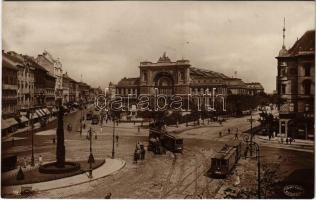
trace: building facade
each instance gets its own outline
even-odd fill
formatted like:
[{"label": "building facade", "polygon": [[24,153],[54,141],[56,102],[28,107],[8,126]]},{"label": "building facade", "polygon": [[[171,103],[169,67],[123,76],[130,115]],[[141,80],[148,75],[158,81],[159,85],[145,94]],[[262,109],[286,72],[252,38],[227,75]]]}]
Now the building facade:
[{"label": "building facade", "polygon": [[2,52],[2,118],[5,118],[14,116],[18,110],[18,95],[17,97],[18,89],[18,76],[17,74],[19,69],[18,67],[19,63],[15,62],[9,58],[9,57],[6,53]]},{"label": "building facade", "polygon": [[164,94],[171,95],[169,94],[184,95],[191,94],[193,95],[210,93],[214,91],[215,95],[220,94],[225,96],[231,94],[249,95],[249,87],[241,79],[235,78],[231,78],[221,73],[216,72],[200,68],[192,67],[189,60],[179,60],[172,62],[168,56],[164,53],[162,57],[155,63],[147,61],[141,62],[139,67],[140,71],[140,76],[136,78],[122,78],[115,86],[112,82],[109,86],[110,89],[115,91],[115,94],[125,96],[128,94],[138,94],[136,95],[146,94],[153,95],[156,91],[160,94]]},{"label": "building facade", "polygon": [[53,56],[49,53],[46,51],[45,50],[42,54],[38,55],[36,59],[37,63],[45,68],[49,73],[51,75],[55,77],[55,92],[55,100],[62,100],[63,96],[63,87],[62,83],[63,79],[63,71],[61,62],[57,59],[53,58]]},{"label": "building facade", "polygon": [[29,62],[34,66],[35,70],[34,72],[35,86],[34,94],[35,100],[34,106],[38,107],[42,107],[46,106],[51,108],[52,107],[56,106],[55,99],[55,85],[56,79],[45,67],[41,65],[33,58],[32,57],[28,57]]},{"label": "building facade", "polygon": [[277,71],[278,71],[276,79],[277,85],[276,87],[278,96],[280,100],[279,105],[279,115],[280,119],[279,124],[279,133],[287,136],[308,138],[309,137],[314,137],[314,112],[315,68],[315,30],[311,30],[306,32],[301,38],[297,40],[291,48],[287,50],[283,41],[283,45],[277,57]]},{"label": "building facade", "polygon": [[34,95],[35,85],[34,72],[35,68],[34,67],[25,56],[21,54],[17,54],[16,52],[11,51],[6,54],[11,58],[9,59],[11,59],[18,63],[18,70],[19,68],[18,75],[18,109],[21,110],[25,110],[29,108],[30,106],[34,105]]},{"label": "building facade", "polygon": [[264,89],[262,85],[260,84],[262,83],[256,82],[252,82],[250,83],[246,83],[247,88],[248,92],[248,94],[254,96],[252,95],[262,94],[264,93]]}]

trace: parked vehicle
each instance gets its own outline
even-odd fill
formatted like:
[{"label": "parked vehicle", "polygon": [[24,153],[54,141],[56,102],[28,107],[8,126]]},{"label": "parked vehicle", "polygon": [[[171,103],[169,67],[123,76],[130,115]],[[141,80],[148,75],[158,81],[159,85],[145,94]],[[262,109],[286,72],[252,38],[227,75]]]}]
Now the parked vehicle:
[{"label": "parked vehicle", "polygon": [[241,154],[241,143],[240,141],[236,141],[229,144],[225,144],[223,148],[211,158],[211,166],[207,173],[208,175],[209,176],[219,178],[224,178],[228,176],[233,168],[240,158]]}]

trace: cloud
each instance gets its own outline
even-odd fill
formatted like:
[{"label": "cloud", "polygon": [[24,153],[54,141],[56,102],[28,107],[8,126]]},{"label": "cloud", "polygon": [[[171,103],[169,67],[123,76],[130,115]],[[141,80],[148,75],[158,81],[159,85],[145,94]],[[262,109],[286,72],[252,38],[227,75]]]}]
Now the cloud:
[{"label": "cloud", "polygon": [[3,2],[3,39],[6,50],[13,50],[18,52],[35,56],[46,49],[62,61],[64,70],[74,78],[80,81],[80,75],[83,74],[83,80],[94,86],[106,86],[110,81],[117,82],[123,77],[135,77],[139,75],[138,63],[143,60],[156,61],[165,50],[172,61],[183,57],[190,60],[193,66],[206,68],[227,74],[229,76],[233,75],[234,71],[238,71],[238,76],[248,81],[260,81],[269,93],[275,89],[276,64],[275,58],[282,44],[282,35],[283,17],[286,17],[286,43],[289,48],[306,30],[314,28],[315,19],[313,2],[235,2],[226,1],[222,2],[207,1],[197,2],[162,2],[158,1],[142,2],[116,2],[112,1],[104,2],[70,1],[72,2]]}]

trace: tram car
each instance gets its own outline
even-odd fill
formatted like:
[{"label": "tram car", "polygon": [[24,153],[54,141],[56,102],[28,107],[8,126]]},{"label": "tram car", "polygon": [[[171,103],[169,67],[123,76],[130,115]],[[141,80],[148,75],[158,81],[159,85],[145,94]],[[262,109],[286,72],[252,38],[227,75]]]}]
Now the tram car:
[{"label": "tram car", "polygon": [[165,149],[175,153],[182,153],[183,147],[183,139],[166,132],[166,130],[160,126],[156,126],[152,124],[149,129],[149,138],[148,151],[152,151],[156,154],[160,154],[164,153]]},{"label": "tram car", "polygon": [[236,141],[228,144],[225,144],[222,149],[211,158],[211,166],[207,173],[209,175],[207,176],[218,178],[223,178],[227,177],[240,158],[241,156],[241,143],[240,141]]},{"label": "tram car", "polygon": [[162,140],[161,139],[162,146],[168,150],[174,153],[182,153],[183,149],[183,139],[176,136],[172,135],[168,133],[166,133],[165,135],[164,133]]}]

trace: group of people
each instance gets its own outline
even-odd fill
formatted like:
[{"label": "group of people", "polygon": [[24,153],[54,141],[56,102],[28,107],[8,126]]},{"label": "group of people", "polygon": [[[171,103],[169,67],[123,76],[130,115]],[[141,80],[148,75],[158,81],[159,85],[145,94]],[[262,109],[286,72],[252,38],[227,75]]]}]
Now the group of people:
[{"label": "group of people", "polygon": [[[287,144],[292,144],[290,143],[295,142],[295,139],[291,137],[286,137],[285,142]],[[284,139],[285,138],[281,137],[280,141],[283,145],[284,141]]]},{"label": "group of people", "polygon": [[[238,134],[238,128],[236,128],[236,130],[234,140],[238,140],[239,139]],[[229,127],[227,130],[227,134],[230,135],[231,133],[231,131]],[[220,130],[219,135],[219,137],[222,137],[222,133]]]},{"label": "group of people", "polygon": [[[28,158],[24,156],[23,159],[19,160],[20,167],[21,166],[24,168],[28,168],[26,167],[30,166],[30,161],[31,160],[27,159]],[[39,155],[38,160],[38,164],[39,166],[43,165],[43,159],[42,155]]]},{"label": "group of people", "polygon": [[144,144],[139,142],[140,141],[137,141],[136,146],[134,153],[134,163],[137,163],[138,160],[144,160],[145,158],[145,151]]}]

